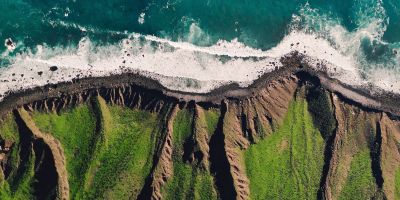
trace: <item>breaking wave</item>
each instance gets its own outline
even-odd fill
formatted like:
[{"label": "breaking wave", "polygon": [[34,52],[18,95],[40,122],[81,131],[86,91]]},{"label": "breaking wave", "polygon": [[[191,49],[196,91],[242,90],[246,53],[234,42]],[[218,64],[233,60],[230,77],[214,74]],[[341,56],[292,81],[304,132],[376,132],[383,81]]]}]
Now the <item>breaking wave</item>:
[{"label": "breaking wave", "polygon": [[[17,85],[23,87],[30,87],[50,82],[67,81],[78,76],[101,76],[113,73],[121,73],[127,70],[134,71],[158,80],[168,88],[182,91],[203,93],[225,84],[235,82],[244,87],[250,84],[261,75],[277,69],[283,66],[279,58],[296,51],[304,56],[303,61],[318,70],[326,70],[330,76],[350,85],[361,86],[376,86],[383,90],[400,93],[400,54],[400,44],[386,42],[382,39],[387,27],[389,20],[380,1],[359,4],[362,12],[357,13],[357,28],[350,30],[341,25],[341,21],[333,16],[321,13],[306,3],[297,14],[292,16],[292,20],[288,28],[288,32],[276,46],[267,50],[258,49],[247,46],[236,39],[230,41],[220,40],[212,46],[195,46],[192,41],[209,38],[197,23],[193,22],[187,35],[177,42],[156,36],[100,29],[62,21],[51,21],[52,26],[62,26],[72,29],[78,29],[83,32],[119,35],[124,38],[115,44],[98,44],[86,36],[81,39],[77,45],[59,47],[49,46],[42,44],[18,54],[13,54],[14,49],[7,49],[1,56],[10,60],[0,76],[0,80],[15,79],[11,84],[1,84],[1,91],[12,90]],[[43,71],[53,64],[61,69],[56,74],[52,73],[38,77],[37,71]],[[24,78],[14,78],[15,73],[25,73]],[[18,42],[17,47],[24,45]],[[27,81],[28,77],[34,77]]]}]

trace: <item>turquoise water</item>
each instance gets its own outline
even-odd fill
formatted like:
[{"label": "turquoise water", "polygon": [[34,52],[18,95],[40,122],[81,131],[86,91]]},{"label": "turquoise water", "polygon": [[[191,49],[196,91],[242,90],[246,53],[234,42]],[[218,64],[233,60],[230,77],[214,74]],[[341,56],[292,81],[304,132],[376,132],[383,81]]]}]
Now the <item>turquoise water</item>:
[{"label": "turquoise water", "polygon": [[280,44],[282,40],[293,32],[300,32],[310,34],[328,41],[330,45],[342,54],[353,59],[357,63],[356,67],[366,73],[379,69],[392,70],[391,73],[398,73],[400,69],[400,0],[338,0],[334,1],[322,0],[228,0],[162,0],[156,1],[134,0],[100,0],[96,1],[80,0],[0,0],[0,41],[5,41],[10,37],[15,44],[15,49],[7,50],[5,45],[0,45],[0,66],[5,67],[13,63],[13,58],[20,53],[36,54],[38,44],[51,49],[70,49],[76,47],[82,38],[89,38],[94,46],[116,45],[131,34],[151,35],[172,41],[192,43],[197,46],[211,46],[222,40],[230,41],[235,39],[247,46],[256,49],[266,51]]}]

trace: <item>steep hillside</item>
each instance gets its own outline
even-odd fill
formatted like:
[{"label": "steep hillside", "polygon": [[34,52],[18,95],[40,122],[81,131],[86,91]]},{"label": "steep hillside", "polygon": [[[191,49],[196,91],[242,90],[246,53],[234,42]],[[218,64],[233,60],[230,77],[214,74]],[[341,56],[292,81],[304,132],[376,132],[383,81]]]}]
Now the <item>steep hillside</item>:
[{"label": "steep hillside", "polygon": [[378,102],[373,98],[340,85],[334,86],[334,82],[309,73],[282,72],[269,78],[261,78],[254,88],[221,91],[207,96],[201,96],[146,88],[139,84],[113,84],[96,86],[78,82],[40,90],[16,95],[14,103],[6,100],[0,107],[3,115],[0,127],[0,199],[210,199],[400,199],[400,122],[395,101],[389,98]]}]

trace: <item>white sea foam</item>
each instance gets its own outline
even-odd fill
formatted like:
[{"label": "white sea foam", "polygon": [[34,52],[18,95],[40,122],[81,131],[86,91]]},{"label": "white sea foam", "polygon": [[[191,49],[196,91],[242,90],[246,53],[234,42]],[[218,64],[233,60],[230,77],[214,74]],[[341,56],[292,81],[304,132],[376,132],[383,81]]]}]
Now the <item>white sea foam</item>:
[{"label": "white sea foam", "polygon": [[[77,77],[90,76],[105,76],[110,74],[121,73],[128,69],[139,73],[157,80],[166,87],[174,90],[203,93],[225,84],[235,82],[244,87],[250,84],[261,75],[283,66],[279,58],[295,51],[304,55],[303,61],[318,70],[326,70],[330,76],[350,85],[374,85],[384,90],[400,93],[399,75],[389,69],[370,64],[369,68],[365,68],[366,59],[360,50],[361,40],[366,39],[383,42],[381,38],[386,26],[379,24],[379,18],[363,24],[356,30],[351,32],[340,26],[338,22],[328,16],[322,16],[315,10],[306,5],[298,16],[293,16],[293,20],[290,33],[275,47],[265,51],[247,46],[237,40],[227,41],[221,40],[209,47],[197,46],[188,42],[177,42],[150,35],[143,35],[136,33],[129,34],[109,31],[113,34],[122,34],[127,36],[119,44],[100,46],[93,44],[88,37],[82,38],[77,47],[62,48],[39,45],[34,53],[27,53],[17,56],[11,65],[0,73],[0,94],[7,91],[70,80]],[[200,37],[203,32],[197,24],[191,24],[187,41]],[[98,29],[62,22],[58,22],[53,25],[67,26],[85,31],[96,32]],[[53,73],[48,68],[54,65],[60,69]],[[321,27],[318,32],[309,29],[310,27]],[[39,75],[40,70],[43,74]]]},{"label": "white sea foam", "polygon": [[[52,84],[58,81],[68,81],[80,74],[80,76],[102,76],[112,73],[120,73],[127,69],[140,71],[144,75],[157,79],[167,87],[171,89],[192,92],[207,92],[223,84],[237,82],[243,86],[246,86],[263,74],[282,66],[279,60],[282,56],[295,50],[302,52],[306,51],[310,61],[317,63],[324,59],[327,65],[336,60],[341,60],[341,66],[351,66],[350,60],[343,58],[325,41],[303,33],[293,33],[285,38],[280,45],[268,51],[257,50],[245,46],[237,41],[228,42],[222,41],[212,47],[200,47],[187,43],[174,42],[151,36],[132,37],[121,41],[120,45],[114,45],[94,47],[88,38],[83,38],[76,49],[62,51],[39,45],[35,54],[27,54],[16,57],[14,64],[7,68],[6,72],[1,73],[0,80],[16,80],[1,84],[0,88],[3,92],[7,90],[46,84],[48,79]],[[60,68],[55,74],[47,69],[54,65]],[[335,72],[351,71],[352,75],[356,73],[353,68],[343,68],[342,71],[338,70]],[[314,49],[324,49],[328,53],[320,54]],[[178,77],[177,82],[165,77]],[[24,74],[24,78],[17,75],[12,76],[13,73],[18,74]],[[38,70],[44,72],[41,76],[37,75]]]},{"label": "white sea foam", "polygon": [[365,51],[365,47],[374,49],[377,46],[394,46],[397,44],[390,44],[383,40],[383,36],[387,28],[389,21],[381,1],[369,0],[359,0],[356,7],[361,8],[358,12],[354,13],[357,17],[354,23],[357,24],[357,28],[351,31],[342,26],[340,20],[333,17],[326,13],[322,14],[317,10],[312,8],[307,4],[300,10],[300,14],[294,17],[292,25],[293,29],[313,34],[317,37],[324,38],[342,57],[351,61],[351,64],[345,65],[338,59],[330,62],[341,68],[345,68],[349,71],[353,71],[361,79],[352,80],[353,76],[344,75],[334,77],[346,83],[354,85],[374,85],[384,90],[400,93],[400,63],[398,57],[394,56],[389,52],[383,55],[378,55],[380,61],[369,59],[367,54],[374,54],[374,51],[370,52]]},{"label": "white sea foam", "polygon": [[145,22],[145,13],[144,12],[140,14],[138,18],[138,23],[140,24],[144,24]]}]

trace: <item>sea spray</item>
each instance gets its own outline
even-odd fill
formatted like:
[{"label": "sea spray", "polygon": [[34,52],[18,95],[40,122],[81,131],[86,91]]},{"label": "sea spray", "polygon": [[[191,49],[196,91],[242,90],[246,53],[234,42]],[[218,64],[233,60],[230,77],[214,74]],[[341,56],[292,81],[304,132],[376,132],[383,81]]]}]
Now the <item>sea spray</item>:
[{"label": "sea spray", "polygon": [[[112,9],[102,15],[89,16],[84,3],[74,3],[38,4],[34,5],[26,2],[7,2],[4,7],[17,6],[14,14],[20,12],[21,8],[31,10],[33,31],[27,34],[16,31],[12,32],[8,26],[4,26],[1,37],[11,38],[15,44],[15,48],[7,48],[2,51],[0,64],[5,68],[0,76],[3,81],[2,91],[13,90],[62,81],[66,81],[85,76],[102,76],[131,70],[156,79],[169,89],[182,91],[204,93],[225,84],[236,83],[245,88],[263,74],[278,69],[283,66],[280,60],[283,56],[296,52],[302,55],[302,63],[326,72],[331,76],[349,85],[370,87],[371,85],[387,91],[400,92],[399,42],[385,42],[385,35],[391,24],[386,8],[392,9],[392,5],[381,1],[359,0],[345,3],[350,8],[340,7],[339,2],[326,5],[311,1],[297,4],[276,4],[273,10],[280,13],[285,22],[271,18],[268,22],[260,14],[265,8],[260,5],[244,5],[243,10],[235,10],[238,4],[223,5],[221,13],[230,14],[231,20],[222,15],[220,19],[214,17],[215,22],[225,19],[227,26],[220,24],[220,30],[210,26],[214,22],[207,16],[200,16],[197,10],[188,10],[183,7],[193,5],[189,1],[181,2],[155,2],[138,4],[136,9],[118,1],[114,4],[138,14],[127,15],[124,10]],[[161,18],[155,14],[157,9],[162,13],[168,13],[164,17],[172,20],[171,27],[162,28],[153,20]],[[18,30],[29,27],[25,18],[16,18],[12,20],[7,18]],[[41,39],[36,33],[56,31],[54,35]],[[61,69],[54,73],[45,73],[50,66],[57,66]],[[212,9],[217,5],[200,3],[196,6]],[[257,7],[261,9],[244,15],[244,10]],[[284,32],[278,37],[272,34],[275,28]],[[25,73],[23,78],[11,75]],[[227,34],[227,30],[221,30],[228,27],[233,34]],[[100,19],[106,22],[111,20],[115,23],[104,24]],[[271,2],[266,2],[264,6],[272,6]],[[255,29],[253,24],[259,24],[259,29]],[[108,4],[100,3],[97,8]],[[241,18],[252,19],[247,22]],[[40,70],[43,75],[36,75]],[[232,15],[236,12],[238,16]]]}]

